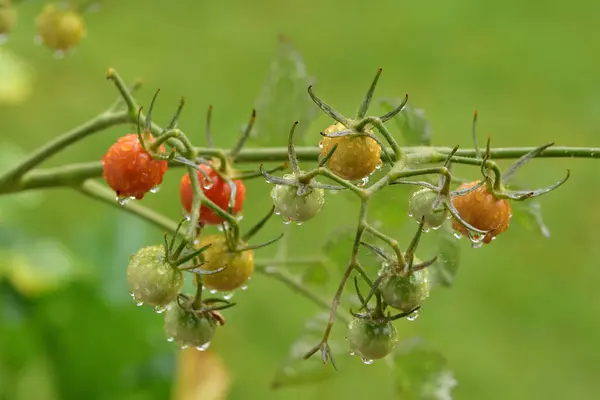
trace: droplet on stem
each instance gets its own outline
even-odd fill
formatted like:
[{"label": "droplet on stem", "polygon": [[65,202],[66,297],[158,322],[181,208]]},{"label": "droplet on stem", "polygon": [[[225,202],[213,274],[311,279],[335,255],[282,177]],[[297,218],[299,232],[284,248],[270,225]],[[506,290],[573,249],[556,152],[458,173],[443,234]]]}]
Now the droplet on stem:
[{"label": "droplet on stem", "polygon": [[210,347],[211,343],[210,341],[200,346],[196,346],[196,350],[201,351],[205,351]]},{"label": "droplet on stem", "polygon": [[131,198],[126,196],[117,196],[116,199],[119,205],[124,206],[131,200]]},{"label": "droplet on stem", "polygon": [[419,310],[416,310],[405,318],[409,321],[415,321],[419,316],[420,315]]}]

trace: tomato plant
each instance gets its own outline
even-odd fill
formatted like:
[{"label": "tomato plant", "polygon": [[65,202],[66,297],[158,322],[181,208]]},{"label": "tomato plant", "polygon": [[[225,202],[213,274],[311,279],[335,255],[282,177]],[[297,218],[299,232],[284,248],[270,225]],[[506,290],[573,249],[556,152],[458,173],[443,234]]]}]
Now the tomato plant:
[{"label": "tomato plant", "polygon": [[[119,93],[118,102],[87,123],[64,134],[0,174],[0,196],[33,189],[71,187],[92,198],[109,203],[172,234],[140,249],[123,263],[128,286],[136,304],[152,306],[163,315],[165,336],[179,346],[206,350],[225,322],[226,310],[236,305],[231,300],[232,292],[244,288],[255,273],[281,281],[327,311],[319,333],[299,358],[308,359],[318,354],[324,363],[335,364],[336,354],[352,352],[368,363],[386,357],[396,362],[400,356],[398,326],[416,319],[443,275],[456,273],[457,246],[447,244],[453,233],[468,239],[474,249],[491,242],[501,233],[508,235],[515,202],[524,202],[557,189],[567,181],[569,173],[549,187],[534,190],[512,189],[509,180],[523,164],[535,158],[600,158],[600,149],[563,147],[546,144],[533,148],[494,148],[489,141],[485,149],[479,148],[474,134],[474,148],[430,147],[428,138],[419,145],[400,145],[399,137],[388,128],[388,121],[419,118],[407,104],[407,96],[381,115],[368,113],[382,69],[378,71],[356,113],[347,117],[319,98],[308,84],[306,96],[333,122],[320,132],[312,132],[309,147],[297,148],[296,128],[302,122],[289,120],[290,130],[273,133],[288,140],[287,146],[247,147],[254,120],[262,118],[254,111],[238,142],[232,148],[214,148],[210,135],[206,146],[197,146],[179,123],[184,104],[182,100],[168,125],[151,122],[156,94],[146,115],[131,89],[113,68],[106,75]],[[338,220],[351,221],[355,226],[349,242],[342,246],[330,245],[328,253],[344,252],[345,265],[320,259],[262,258],[261,249],[275,244],[284,234],[257,246],[250,241],[276,213],[286,222],[321,224],[324,213],[336,214],[323,206],[329,196],[340,191],[358,203],[357,215],[343,215]],[[378,195],[395,190],[399,184],[416,187],[407,200],[409,214],[420,223],[407,247],[369,214]],[[53,50],[67,51],[78,45],[86,30],[80,11],[51,5],[42,10],[37,20],[37,30],[44,43]],[[119,129],[119,138],[90,163],[65,165],[42,169],[38,166],[77,140],[113,127]],[[179,223],[143,203],[173,171],[178,171],[180,212],[185,216]],[[245,203],[260,198],[254,193],[246,192],[246,180],[264,178],[264,191],[270,193],[269,212],[255,225],[242,232],[247,223],[240,218]],[[323,302],[310,283],[326,280],[323,275],[339,277],[331,300]],[[441,254],[422,262],[420,242],[437,237],[429,230],[439,230]],[[0,34],[9,33],[14,25],[14,10],[0,7]],[[342,351],[337,351],[333,328],[340,321],[348,327]],[[308,269],[301,280],[286,273],[285,267],[296,264],[324,267]],[[476,180],[464,180],[452,170],[458,164],[475,167]],[[362,246],[379,258],[369,266],[360,256]],[[516,159],[508,169],[501,171],[496,159]],[[410,132],[411,143],[426,135],[423,123],[416,133]],[[192,280],[194,293],[185,293],[185,280]],[[348,293],[347,286],[353,281],[356,293]],[[138,125],[136,134],[123,125]],[[321,250],[306,249],[310,256]],[[102,176],[107,186],[95,181]],[[332,229],[323,225],[324,234]]]}]

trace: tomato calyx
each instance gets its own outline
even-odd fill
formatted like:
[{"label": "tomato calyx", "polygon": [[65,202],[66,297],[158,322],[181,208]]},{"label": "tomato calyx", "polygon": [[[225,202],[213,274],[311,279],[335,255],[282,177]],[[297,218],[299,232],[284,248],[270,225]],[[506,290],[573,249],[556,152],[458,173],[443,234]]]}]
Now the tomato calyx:
[{"label": "tomato calyx", "polygon": [[180,292],[176,300],[177,306],[186,312],[191,313],[198,317],[204,317],[211,318],[221,326],[225,325],[226,321],[224,317],[220,311],[236,306],[236,304],[227,300],[219,298],[210,298],[204,299],[199,302],[198,303],[197,298]]}]

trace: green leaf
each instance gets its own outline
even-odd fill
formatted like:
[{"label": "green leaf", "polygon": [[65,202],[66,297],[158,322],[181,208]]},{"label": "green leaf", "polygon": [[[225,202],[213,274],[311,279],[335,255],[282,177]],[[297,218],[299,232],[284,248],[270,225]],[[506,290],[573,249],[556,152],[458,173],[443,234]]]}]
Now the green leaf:
[{"label": "green leaf", "polygon": [[405,400],[451,400],[451,391],[458,384],[452,373],[448,368],[446,360],[442,354],[432,349],[421,340],[411,340],[403,343],[396,348],[393,357],[394,378],[396,393],[399,398]]},{"label": "green leaf", "polygon": [[414,187],[407,185],[393,185],[387,187],[375,194],[371,200],[369,206],[369,221],[378,229],[386,230],[394,232],[400,232],[404,223],[408,218],[408,208],[409,196]]},{"label": "green leaf", "polygon": [[328,270],[324,264],[325,263],[316,263],[312,264],[309,264],[304,267],[299,268],[304,268],[301,279],[303,283],[311,285],[324,286],[328,281],[330,276]]},{"label": "green leaf", "polygon": [[540,203],[535,200],[527,200],[525,201],[514,201],[511,203],[513,216],[513,220],[528,229],[539,232],[543,237],[549,238],[551,234],[549,229],[545,223],[544,224]]},{"label": "green leaf", "polygon": [[[405,140],[406,145],[411,146],[430,145],[431,139],[431,129],[430,122],[426,119],[424,110],[422,109],[414,108],[407,104],[393,119],[400,130]],[[403,100],[399,99],[385,99],[380,102],[387,112],[388,112],[395,108]]]},{"label": "green leaf", "polygon": [[270,146],[282,146],[287,144],[288,134],[294,121],[300,122],[295,131],[295,139],[299,142],[312,121],[317,115],[318,108],[310,99],[307,92],[307,87],[314,83],[314,78],[308,75],[302,56],[293,44],[286,37],[280,37],[276,53],[271,63],[265,83],[255,103],[257,114],[256,121],[251,137],[258,143]]},{"label": "green leaf", "polygon": [[[320,313],[315,317],[307,321],[304,335],[291,345],[289,355],[276,374],[272,382],[272,388],[279,388],[319,382],[330,379],[336,376],[336,372],[331,365],[323,363],[320,353],[314,355],[305,361],[302,357],[317,344],[320,342],[324,330],[329,317],[328,313]],[[343,352],[341,343],[330,340],[330,346],[335,358],[336,364],[340,358],[349,358],[348,352]]]},{"label": "green leaf", "polygon": [[431,273],[433,286],[439,285],[448,287],[452,285],[456,274],[458,270],[460,261],[460,251],[459,242],[454,236],[453,230],[450,223],[446,223],[436,232],[437,240],[437,259],[434,264],[428,267]]},{"label": "green leaf", "polygon": [[332,265],[332,269],[340,271],[345,271],[349,263],[355,236],[357,231],[353,228],[346,227],[348,228],[340,228],[335,230],[330,233],[325,242],[323,250],[328,262]]}]

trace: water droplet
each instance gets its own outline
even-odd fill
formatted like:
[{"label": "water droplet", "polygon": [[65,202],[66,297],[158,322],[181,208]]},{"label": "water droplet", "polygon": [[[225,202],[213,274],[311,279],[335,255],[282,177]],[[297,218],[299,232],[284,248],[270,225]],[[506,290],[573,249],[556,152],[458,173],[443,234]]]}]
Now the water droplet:
[{"label": "water droplet", "polygon": [[244,291],[248,289],[248,286],[247,285],[243,285],[239,288],[243,291]]},{"label": "water droplet", "polygon": [[323,146],[323,141],[321,141],[323,140],[319,141],[318,145],[320,149],[321,148],[322,150]]},{"label": "water droplet", "polygon": [[129,295],[133,298],[135,299],[135,294],[132,292],[130,292]]},{"label": "water droplet", "polygon": [[238,221],[242,221],[244,217],[242,214],[240,214],[236,216],[236,220]]},{"label": "water droplet", "polygon": [[195,348],[199,351],[205,351],[210,347],[211,343],[210,341],[200,346],[198,346]]},{"label": "water droplet", "polygon": [[283,223],[287,225],[288,224],[290,224],[291,220],[291,219],[287,217],[283,217],[282,219]]},{"label": "water droplet", "polygon": [[206,178],[204,178],[202,182],[202,185],[205,190],[209,190],[213,187],[214,183],[213,181]]},{"label": "water droplet", "polygon": [[462,235],[460,233],[456,232],[454,232],[453,235],[456,239],[461,239],[462,237]]},{"label": "water droplet", "polygon": [[428,233],[430,231],[430,227],[425,227],[422,229],[423,233]]},{"label": "water droplet", "polygon": [[167,340],[167,342],[173,342],[174,341],[174,337],[169,337],[165,340]]},{"label": "water droplet", "polygon": [[411,219],[413,217],[413,213],[409,212],[408,211],[408,215]]},{"label": "water droplet", "polygon": [[35,44],[39,45],[43,45],[43,38],[39,35],[35,35],[33,40]]},{"label": "water droplet", "polygon": [[354,356],[355,354],[356,353],[352,350],[350,350],[349,353],[350,356]]},{"label": "water droplet", "polygon": [[57,50],[53,53],[53,57],[56,59],[64,59],[66,53],[62,50]]},{"label": "water droplet", "polygon": [[165,306],[155,306],[155,312],[158,314],[160,314],[166,311],[167,309],[167,307]]},{"label": "water droplet", "polygon": [[145,304],[141,301],[137,301],[137,299],[135,303],[136,305],[136,306],[140,307],[144,305]]},{"label": "water droplet", "polygon": [[179,346],[180,350],[184,350],[188,348],[189,346],[186,344],[182,344]]},{"label": "water droplet", "polygon": [[130,201],[130,197],[126,197],[118,196],[115,198],[119,205],[124,206]]},{"label": "water droplet", "polygon": [[480,248],[483,246],[483,242],[481,241],[475,242],[471,241],[471,247],[475,249]]},{"label": "water droplet", "polygon": [[296,221],[296,225],[301,226],[303,223],[303,221]]},{"label": "water droplet", "polygon": [[366,357],[362,357],[361,359],[362,361],[365,365],[369,365],[373,364],[374,360],[365,358]]},{"label": "water droplet", "polygon": [[233,298],[234,294],[234,292],[226,292],[228,293],[224,293],[223,296],[224,300],[229,300]]},{"label": "water droplet", "polygon": [[275,215],[281,215],[281,211],[277,210],[275,211]]},{"label": "water droplet", "polygon": [[6,34],[0,34],[0,45],[1,45],[7,42],[8,38],[8,35]]},{"label": "water droplet", "polygon": [[380,159],[377,164],[375,168],[377,169],[375,170],[378,170],[382,168],[383,164],[382,160]]},{"label": "water droplet", "polygon": [[363,187],[368,184],[369,180],[369,177],[367,176],[363,178],[357,183],[357,186],[362,187]]},{"label": "water droplet", "polygon": [[469,233],[469,239],[471,243],[471,247],[474,248],[478,248],[482,247],[483,243],[484,236],[479,234],[472,234],[470,231]]},{"label": "water droplet", "polygon": [[409,321],[415,321],[419,316],[420,315],[419,310],[416,310],[405,318]]},{"label": "water droplet", "polygon": [[191,221],[191,215],[189,214],[185,214],[185,216],[184,216],[186,221],[189,222]]},{"label": "water droplet", "polygon": [[218,292],[216,289],[211,289],[210,288],[209,293],[214,295],[215,294]]},{"label": "water droplet", "polygon": [[160,186],[158,185],[156,186],[155,186],[150,189],[150,193],[158,193],[160,190]]}]

